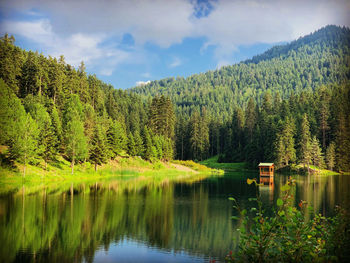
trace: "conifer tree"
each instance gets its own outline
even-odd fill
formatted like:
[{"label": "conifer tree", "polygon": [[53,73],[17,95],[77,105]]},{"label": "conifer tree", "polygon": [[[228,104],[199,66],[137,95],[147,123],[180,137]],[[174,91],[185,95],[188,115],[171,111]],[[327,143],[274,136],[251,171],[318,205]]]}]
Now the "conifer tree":
[{"label": "conifer tree", "polygon": [[53,132],[57,139],[57,143],[55,147],[57,151],[57,152],[61,151],[61,147],[63,140],[62,122],[57,109],[55,106],[53,106],[50,113],[51,113],[51,118],[52,128]]},{"label": "conifer tree", "polygon": [[294,161],[296,157],[295,147],[294,142],[294,131],[295,129],[294,124],[292,119],[288,118],[283,122],[280,122],[279,126],[281,127],[279,128],[280,132],[277,135],[275,146],[277,158],[277,163],[278,161],[279,166],[287,165],[288,166],[290,161]]},{"label": "conifer tree", "polygon": [[38,138],[39,132],[36,121],[34,121],[29,113],[25,113],[23,109],[20,112],[19,120],[17,128],[18,128],[17,133],[12,137],[10,145],[10,153],[12,158],[17,160],[24,165],[23,170],[23,178],[26,174],[26,167],[28,163],[35,160],[38,156],[37,152],[38,150]]},{"label": "conifer tree", "polygon": [[100,165],[107,162],[107,147],[105,137],[104,139],[102,128],[100,124],[96,124],[94,128],[93,136],[91,141],[91,145],[89,155],[89,160],[94,164],[95,170],[96,172],[97,170],[97,165]]},{"label": "conifer tree", "polygon": [[248,135],[249,142],[252,142],[253,138],[253,133],[254,127],[256,123],[256,117],[257,119],[256,112],[256,106],[254,101],[251,97],[248,102],[247,107],[245,112],[246,120],[245,122]]},{"label": "conifer tree", "polygon": [[312,158],[311,153],[312,147],[311,142],[310,127],[308,119],[306,114],[304,114],[301,126],[301,138],[299,144],[300,157],[300,161],[305,165],[306,164],[310,173],[309,166],[311,162]]},{"label": "conifer tree", "polygon": [[157,152],[155,147],[153,144],[152,136],[151,132],[146,125],[145,127],[144,125],[143,133],[144,149],[144,153],[143,157],[148,160],[150,160],[157,157]]},{"label": "conifer tree", "polygon": [[135,155],[139,156],[143,156],[144,152],[144,148],[143,141],[141,137],[139,132],[137,130],[134,132],[133,139],[134,137],[135,147],[136,154]]},{"label": "conifer tree", "polygon": [[326,160],[327,168],[332,171],[334,171],[333,170],[335,166],[335,144],[332,142],[331,142],[328,147],[326,153]]},{"label": "conifer tree", "polygon": [[115,120],[110,126],[107,132],[108,147],[112,157],[114,158],[122,153],[127,150],[128,139],[124,126],[119,122]]},{"label": "conifer tree", "polygon": [[312,151],[311,152],[313,165],[317,166],[318,167],[323,168],[324,166],[324,160],[320,145],[320,144],[316,136],[314,136],[311,143],[312,146],[311,147]]},{"label": "conifer tree", "polygon": [[136,156],[137,152],[137,151],[134,138],[131,132],[130,132],[128,136],[128,154],[131,156]]},{"label": "conifer tree", "polygon": [[17,48],[14,44],[15,40],[13,36],[9,36],[6,34],[0,38],[0,77],[8,86],[15,94],[18,94],[19,87],[18,86],[18,80],[22,73],[22,66],[24,61],[24,57],[22,52],[18,46]]},{"label": "conifer tree", "polygon": [[81,103],[77,95],[71,95],[67,102],[65,106],[64,118],[65,152],[71,161],[71,165],[72,175],[74,172],[74,165],[77,160],[83,160],[87,156],[88,150],[87,144],[87,140],[84,134],[83,117],[83,112]]}]

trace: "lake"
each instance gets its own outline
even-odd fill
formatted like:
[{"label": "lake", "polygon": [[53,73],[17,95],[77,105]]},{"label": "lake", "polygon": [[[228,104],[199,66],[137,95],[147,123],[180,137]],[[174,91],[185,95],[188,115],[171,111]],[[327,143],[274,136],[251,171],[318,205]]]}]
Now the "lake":
[{"label": "lake", "polygon": [[[174,181],[164,180],[156,182],[141,183],[137,180],[116,180],[68,186],[62,189],[46,188],[34,193],[26,186],[16,192],[5,194],[0,197],[0,262],[208,262],[212,259],[219,261],[231,250],[235,249],[238,241],[237,222],[232,220],[231,216],[236,214],[228,197],[235,197],[242,207],[248,208],[253,205],[247,198],[256,197],[256,187],[246,183],[247,177],[256,177],[257,173],[230,173],[220,177],[206,177],[200,176]],[[302,199],[310,203],[315,211],[320,212],[329,216],[334,215],[335,206],[344,203],[350,204],[350,176],[340,175],[336,176],[292,176],[296,181],[296,187],[294,191],[295,205]],[[259,187],[258,192],[267,211],[271,211],[281,193],[280,188],[287,180],[287,176],[275,175],[274,181]]]}]

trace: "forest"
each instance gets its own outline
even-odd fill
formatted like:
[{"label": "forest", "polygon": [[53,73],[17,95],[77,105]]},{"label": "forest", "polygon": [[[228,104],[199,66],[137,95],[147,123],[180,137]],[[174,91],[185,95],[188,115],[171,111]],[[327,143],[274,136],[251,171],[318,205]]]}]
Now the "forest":
[{"label": "forest", "polygon": [[274,162],[280,167],[293,163],[311,164],[349,172],[350,156],[349,80],[350,74],[350,29],[345,27],[327,26],[309,35],[284,45],[274,47],[262,54],[246,61],[214,71],[193,75],[187,78],[168,78],[131,89],[136,93],[142,95],[146,100],[153,96],[162,95],[169,97],[175,105],[177,120],[175,132],[176,158],[202,160],[215,155],[221,155],[219,160],[232,162],[243,161],[255,164],[263,160]]},{"label": "forest", "polygon": [[71,162],[72,174],[76,163],[89,161],[96,167],[118,156],[139,156],[147,160],[159,159],[164,160],[178,159],[199,161],[219,154],[219,161],[230,162],[247,162],[253,165],[261,161],[275,162],[279,168],[295,163],[325,167],[331,170],[350,171],[350,47],[350,30],[344,27],[328,26],[312,34],[285,45],[275,47],[249,60],[217,70],[191,76],[185,79],[181,77],[164,79],[128,90],[118,90],[87,73],[83,61],[78,69],[66,63],[63,55],[58,59],[16,47],[14,37],[7,35],[1,37],[0,45],[0,142],[2,146],[1,165],[12,165],[16,161],[25,165],[52,162],[60,155]]},{"label": "forest", "polygon": [[15,39],[6,35],[0,41],[0,145],[6,146],[0,160],[2,165],[12,165],[16,162],[23,163],[25,172],[26,164],[39,164],[43,161],[46,168],[47,162],[55,161],[58,156],[62,156],[71,162],[72,174],[74,170],[74,164],[88,161],[95,165],[95,169],[100,165],[117,156],[140,156],[147,160],[157,159],[168,160],[173,158],[173,143],[175,118],[173,105],[169,99],[161,96],[144,103],[139,96],[129,92],[115,89],[110,85],[104,83],[94,75],[88,75],[85,71],[84,63],[77,69],[66,63],[63,55],[58,59],[50,57],[45,57],[41,54],[30,51],[25,51],[14,45]]}]

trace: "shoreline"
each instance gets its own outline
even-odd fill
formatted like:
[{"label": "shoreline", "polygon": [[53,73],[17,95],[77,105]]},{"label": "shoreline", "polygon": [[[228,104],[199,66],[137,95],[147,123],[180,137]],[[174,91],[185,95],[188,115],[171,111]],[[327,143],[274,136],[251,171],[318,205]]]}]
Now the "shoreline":
[{"label": "shoreline", "polygon": [[21,171],[23,167],[20,165],[16,168],[11,169],[0,167],[0,195],[12,192],[19,192],[22,187],[25,186],[38,191],[47,187],[52,189],[67,188],[63,186],[74,184],[77,185],[87,183],[93,183],[110,181],[114,180],[125,181],[149,181],[159,182],[187,178],[223,174],[222,170],[213,169],[190,161],[187,161],[180,164],[176,161],[164,162],[157,160],[153,162],[146,161],[138,157],[123,158],[119,157],[106,164],[99,166],[97,171],[94,170],[94,165],[87,163],[75,165],[75,173],[71,175],[69,163],[62,159],[54,163],[48,164],[47,171],[40,166],[27,165],[25,178]]}]

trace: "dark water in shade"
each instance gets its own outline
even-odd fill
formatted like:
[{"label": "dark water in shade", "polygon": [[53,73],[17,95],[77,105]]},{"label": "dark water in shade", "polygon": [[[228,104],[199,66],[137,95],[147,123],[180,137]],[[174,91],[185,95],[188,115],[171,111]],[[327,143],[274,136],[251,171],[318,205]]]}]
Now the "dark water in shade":
[{"label": "dark water in shade", "polygon": [[[247,176],[253,178],[257,174],[242,174],[236,173],[223,176],[173,183],[166,180],[162,182],[138,185],[137,182],[125,182],[112,181],[87,185],[79,185],[59,191],[44,190],[34,194],[21,194],[27,189],[0,197],[0,262],[208,262],[212,259],[222,260],[229,251],[235,249],[238,239],[237,224],[229,218],[235,213],[228,197],[235,197],[243,208],[252,205],[247,198],[257,196],[255,187],[246,183]],[[350,176],[309,177],[305,176],[294,176],[296,183],[294,195],[296,205],[300,200],[305,200],[312,204],[315,211],[323,213],[329,216],[334,214],[334,207],[339,204],[350,203]],[[267,210],[271,209],[280,195],[281,186],[288,180],[286,176],[275,175],[275,182],[259,187],[258,192]]]}]

